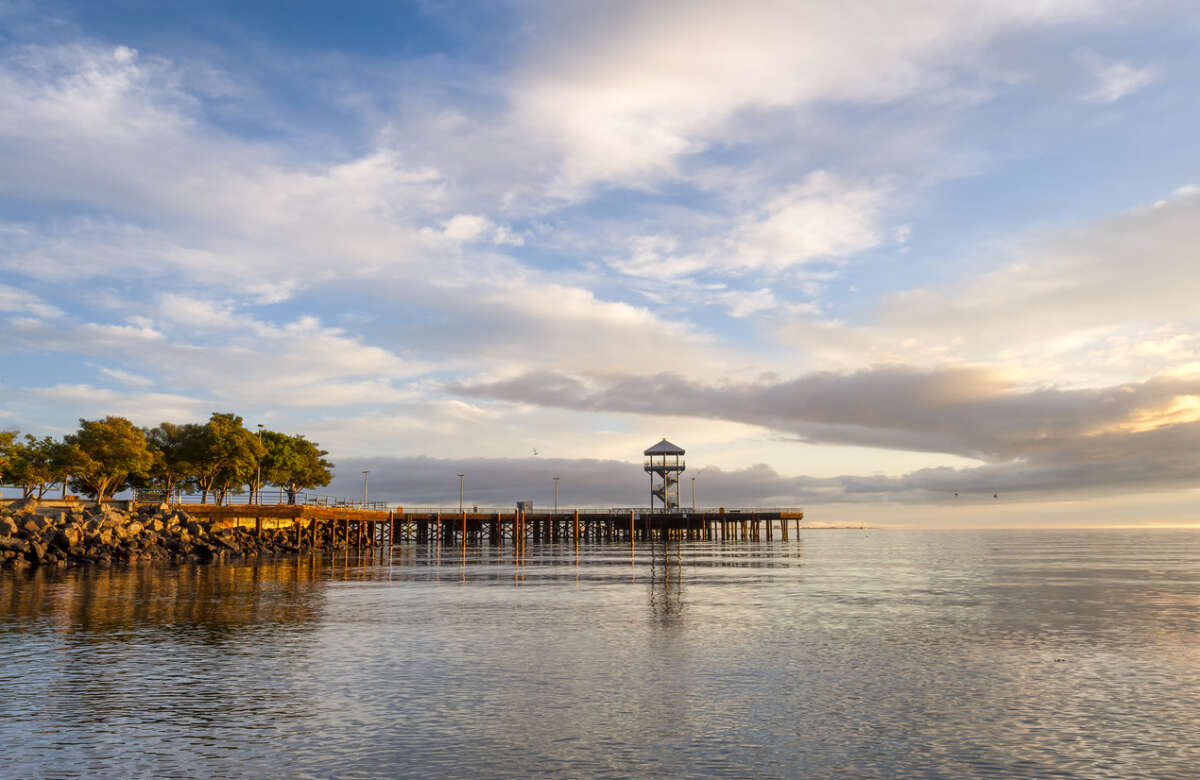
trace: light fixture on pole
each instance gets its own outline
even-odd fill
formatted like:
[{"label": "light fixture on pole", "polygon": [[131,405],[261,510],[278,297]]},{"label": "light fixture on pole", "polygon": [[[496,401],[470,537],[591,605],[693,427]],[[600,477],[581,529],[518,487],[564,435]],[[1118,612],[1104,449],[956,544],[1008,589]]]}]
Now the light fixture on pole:
[{"label": "light fixture on pole", "polygon": [[558,508],[558,482],[561,477],[555,476],[553,477],[554,485],[554,514],[557,514]]},{"label": "light fixture on pole", "polygon": [[459,510],[460,514],[463,510],[463,480],[466,474],[459,473],[457,475],[460,481],[460,491]]},{"label": "light fixture on pole", "polygon": [[[256,473],[256,482],[253,499],[255,504],[261,503],[261,489],[262,485],[261,466],[261,455],[257,458]],[[257,424],[257,431],[258,441],[261,450],[262,444],[262,435],[264,428],[264,424]]]},{"label": "light fixture on pole", "polygon": [[371,470],[363,470],[362,473],[364,478],[363,491],[363,498],[362,502],[364,510],[366,508],[368,495],[368,476]]}]

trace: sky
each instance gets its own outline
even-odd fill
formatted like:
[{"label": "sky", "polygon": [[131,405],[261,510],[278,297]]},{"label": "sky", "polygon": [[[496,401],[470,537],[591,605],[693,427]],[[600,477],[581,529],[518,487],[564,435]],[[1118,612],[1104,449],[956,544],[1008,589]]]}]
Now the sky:
[{"label": "sky", "polygon": [[1200,485],[1200,132],[1200,19],[1186,2],[1079,0],[844,2],[207,2],[0,0],[0,427],[61,436],[83,419],[118,413],[141,425],[203,420],[216,410],[321,442],[338,466],[331,493],[355,496],[369,467],[372,497],[418,505],[456,502],[461,471],[468,503],[548,502],[558,475],[561,505],[638,505],[648,499],[640,452],[664,437],[687,449],[684,501],[709,506],[801,506],[812,520],[954,526],[1200,524],[1195,491]]}]

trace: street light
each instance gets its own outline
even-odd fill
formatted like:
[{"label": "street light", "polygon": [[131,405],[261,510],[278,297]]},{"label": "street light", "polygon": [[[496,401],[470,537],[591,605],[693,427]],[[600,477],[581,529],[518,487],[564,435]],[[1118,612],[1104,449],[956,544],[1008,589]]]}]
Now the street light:
[{"label": "street light", "polygon": [[558,508],[558,482],[561,477],[555,476],[552,478],[554,482],[554,514],[557,514]]},{"label": "street light", "polygon": [[459,473],[457,475],[460,480],[460,491],[459,512],[462,513],[463,509],[463,480],[466,474]]},{"label": "street light", "polygon": [[[261,469],[261,455],[257,458],[256,471],[256,483],[255,488],[254,503],[258,504],[261,503],[261,488],[262,484]],[[261,451],[262,445],[262,435],[264,428],[264,424],[257,424],[257,429],[258,441]]]},{"label": "street light", "polygon": [[363,470],[362,473],[364,478],[363,493],[363,509],[366,509],[368,493],[368,476],[371,470]]}]

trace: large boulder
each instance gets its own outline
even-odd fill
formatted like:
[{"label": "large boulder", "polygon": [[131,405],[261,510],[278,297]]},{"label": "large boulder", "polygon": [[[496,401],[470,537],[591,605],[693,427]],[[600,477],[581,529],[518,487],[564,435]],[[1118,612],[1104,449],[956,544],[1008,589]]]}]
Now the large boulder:
[{"label": "large boulder", "polygon": [[106,528],[100,528],[94,532],[88,533],[85,537],[89,546],[111,546],[113,542],[113,533],[112,529]]},{"label": "large boulder", "polygon": [[78,548],[83,538],[83,533],[76,527],[70,526],[66,526],[56,530],[53,540],[54,545],[60,549],[67,552]]},{"label": "large boulder", "polygon": [[26,554],[26,558],[33,563],[40,563],[46,555],[46,548],[40,543],[36,541],[31,541],[29,544],[29,548]]},{"label": "large boulder", "polygon": [[0,516],[0,537],[6,537],[16,535],[18,532],[18,525],[10,516]]},{"label": "large boulder", "polygon": [[6,538],[0,538],[0,549],[17,553],[23,554],[29,550],[29,542],[19,538],[10,537]]},{"label": "large boulder", "polygon": [[27,515],[20,518],[20,530],[29,536],[39,536],[47,528],[51,526],[52,522],[49,518],[34,514],[35,515]]},{"label": "large boulder", "polygon": [[9,509],[14,512],[33,512],[37,510],[39,506],[39,502],[36,498],[30,497],[20,499],[9,504]]}]

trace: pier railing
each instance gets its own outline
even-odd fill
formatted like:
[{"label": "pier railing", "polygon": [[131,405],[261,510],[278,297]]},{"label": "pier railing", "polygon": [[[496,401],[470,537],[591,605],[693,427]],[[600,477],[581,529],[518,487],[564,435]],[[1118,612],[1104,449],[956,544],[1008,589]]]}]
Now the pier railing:
[{"label": "pier railing", "polygon": [[139,502],[165,502],[174,504],[195,505],[205,504],[217,506],[260,505],[272,506],[283,505],[294,505],[364,509],[379,511],[389,511],[398,505],[392,502],[372,501],[364,502],[350,498],[312,493],[305,491],[297,491],[294,501],[290,501],[287,491],[274,488],[264,489],[254,494],[247,492],[229,493],[222,498],[218,494],[210,493],[205,501],[202,493],[197,492],[175,491],[170,493],[160,490],[143,490],[135,491],[135,500]]}]

